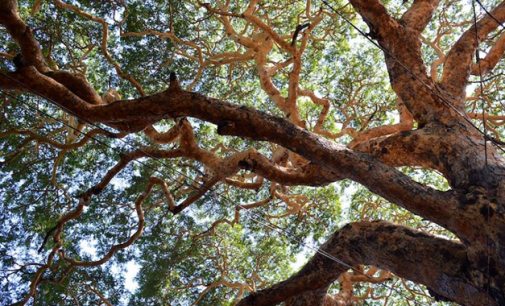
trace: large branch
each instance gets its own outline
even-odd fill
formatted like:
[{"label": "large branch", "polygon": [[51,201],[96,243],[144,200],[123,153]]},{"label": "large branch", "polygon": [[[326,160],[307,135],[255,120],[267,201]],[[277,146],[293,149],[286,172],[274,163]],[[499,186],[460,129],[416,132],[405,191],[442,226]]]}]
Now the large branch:
[{"label": "large branch", "polygon": [[68,89],[82,99],[91,104],[104,104],[101,98],[91,85],[88,82],[84,76],[77,73],[72,73],[65,71],[51,71],[44,74],[62,84]]},{"label": "large branch", "polygon": [[[474,182],[472,170],[484,166],[485,160],[475,159],[471,168],[468,164],[468,156],[473,155],[478,156],[482,155],[482,147],[469,145],[468,137],[457,129],[435,122],[428,124],[421,129],[399,132],[391,135],[375,138],[359,143],[351,148],[352,150],[370,154],[385,164],[396,167],[409,166],[437,170],[446,178],[451,186],[456,189],[465,189],[472,180]],[[494,166],[500,164],[501,160],[496,160],[490,156],[487,162],[491,161]],[[465,155],[460,153],[465,151]]]},{"label": "large branch", "polygon": [[411,6],[407,11],[401,18],[401,20],[410,27],[419,33],[423,31],[428,24],[432,17],[435,10],[438,6],[441,0],[415,0]]},{"label": "large branch", "polygon": [[[85,77],[79,74],[62,71],[49,71],[43,74],[49,77],[60,83],[80,98],[90,104],[104,104],[101,98],[88,82]],[[30,87],[25,86],[20,81],[23,77],[20,73],[0,70],[0,89],[13,90],[17,90],[25,92],[30,92]]]},{"label": "large branch", "polygon": [[39,93],[51,99],[80,117],[93,122],[101,122],[117,127],[124,125],[141,129],[159,120],[169,117],[180,117],[185,116],[197,118],[218,125],[218,132],[223,135],[230,135],[277,143],[306,158],[316,164],[329,170],[342,178],[349,178],[364,185],[373,192],[395,203],[460,235],[467,218],[461,216],[457,199],[453,193],[441,192],[419,184],[400,172],[365,154],[354,152],[341,145],[336,144],[298,127],[286,120],[243,106],[234,105],[221,100],[206,97],[197,93],[184,91],[177,86],[175,78],[168,90],[149,96],[131,100],[122,100],[106,105],[94,105],[88,104],[59,83],[39,73],[32,67],[23,67],[21,72],[23,76],[21,80]]},{"label": "large branch", "polygon": [[[492,31],[496,29],[499,25],[494,19],[486,15],[477,23],[478,43],[476,40],[475,29],[475,25],[471,27],[461,36],[448,53],[446,57],[441,83],[445,89],[454,96],[458,97],[464,97],[467,83],[473,66],[473,60],[477,44],[483,41]],[[498,21],[505,22],[505,1],[501,3],[490,12]]]},{"label": "large branch", "polygon": [[[421,52],[420,29],[426,25],[418,27],[400,22],[388,15],[386,8],[377,0],[368,1],[362,0],[352,0],[350,1],[370,28],[370,37],[375,39],[384,51],[389,75],[393,89],[417,121],[422,125],[431,121],[438,121],[447,122],[454,117],[436,95],[435,84],[428,75]],[[423,10],[427,15],[420,19],[422,23],[427,23],[431,17],[437,1],[426,2],[422,1],[416,1],[404,17],[412,23],[416,21]]]},{"label": "large branch", "polygon": [[[288,279],[269,288],[252,294],[240,302],[238,306],[260,306],[275,305],[290,298],[312,291],[317,292],[326,288],[351,266],[355,266],[360,264],[373,265],[392,272],[397,275],[427,286],[437,294],[464,305],[481,305],[487,296],[485,288],[476,288],[468,278],[471,272],[467,266],[467,255],[463,244],[429,235],[407,227],[395,225],[385,221],[377,222],[358,222],[349,224],[336,232],[328,242],[321,246],[320,250],[344,262],[347,266],[342,265],[333,259],[318,253],[296,274]],[[491,299],[490,305],[497,305]]]},{"label": "large branch", "polygon": [[4,70],[0,70],[0,89],[5,90],[15,90],[27,92],[28,90],[29,92],[28,88],[17,81],[16,80],[17,77],[16,72],[12,72]]},{"label": "large branch", "polygon": [[410,166],[419,166],[428,169],[435,169],[445,173],[443,166],[436,157],[436,151],[439,147],[433,145],[433,139],[444,140],[434,132],[432,128],[426,128],[409,131],[404,131],[385,136],[375,138],[359,143],[351,148],[355,151],[366,153],[371,155],[388,165],[395,167]]},{"label": "large branch", "polygon": [[[20,17],[18,13],[16,0],[4,0],[0,2],[0,23],[6,27],[9,34],[21,49],[21,57],[14,58],[14,62],[16,66],[32,65],[40,72],[50,77],[63,84],[70,90],[89,103],[94,104],[101,104],[103,103],[100,97],[93,88],[89,85],[84,76],[64,71],[52,71],[47,65],[43,55],[39,44],[35,38],[31,30]],[[26,88],[23,88],[7,77],[0,75],[0,88],[5,89],[18,89],[26,91]]]},{"label": "large branch", "polygon": [[392,39],[396,35],[398,30],[401,26],[396,20],[389,15],[386,8],[377,0],[350,0],[350,2],[357,11],[368,25],[371,31],[371,36],[375,38],[376,37],[380,37],[382,41],[387,41]]},{"label": "large branch", "polygon": [[18,15],[18,5],[16,0],[2,0],[0,3],[0,24],[4,25],[10,35],[20,47],[23,60],[26,64],[34,65],[40,72],[46,72],[50,70],[47,66],[38,43],[34,37],[31,30]]}]

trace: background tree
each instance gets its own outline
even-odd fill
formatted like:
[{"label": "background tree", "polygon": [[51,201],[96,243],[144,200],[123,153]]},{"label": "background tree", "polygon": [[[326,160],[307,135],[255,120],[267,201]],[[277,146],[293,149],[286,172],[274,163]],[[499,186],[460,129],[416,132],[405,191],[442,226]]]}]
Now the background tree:
[{"label": "background tree", "polygon": [[[0,22],[3,26],[0,79],[2,93],[0,142],[2,146],[1,208],[1,301],[20,304],[87,304],[316,305],[418,305],[446,300],[465,305],[505,305],[505,162],[500,154],[503,132],[503,67],[505,2],[489,1],[472,2],[425,0],[403,1],[352,0],[345,2],[241,0],[206,3],[199,1],[26,1],[0,0]],[[140,266],[136,291],[125,288],[124,272],[127,263]],[[316,254],[295,274],[293,262],[308,254],[306,244],[322,244]],[[354,21],[380,48],[366,41],[346,20]],[[478,127],[489,134],[486,142]],[[472,4],[477,6],[477,16],[473,17]]]}]

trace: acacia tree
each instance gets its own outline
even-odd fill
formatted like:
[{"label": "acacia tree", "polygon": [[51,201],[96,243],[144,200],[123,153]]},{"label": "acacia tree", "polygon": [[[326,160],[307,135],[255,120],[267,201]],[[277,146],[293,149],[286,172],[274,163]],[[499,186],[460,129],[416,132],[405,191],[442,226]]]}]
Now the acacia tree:
[{"label": "acacia tree", "polygon": [[[1,131],[2,151],[2,300],[23,303],[125,303],[125,295],[130,303],[174,303],[260,305],[352,305],[370,297],[385,304],[391,299],[404,300],[406,294],[424,302],[428,296],[465,305],[505,305],[505,191],[505,162],[498,149],[503,125],[500,70],[505,41],[500,23],[505,21],[505,3],[479,2],[491,10],[472,21],[471,5],[452,1],[422,0],[406,1],[350,0],[350,5],[334,1],[331,7],[310,1],[218,1],[209,4],[198,1],[30,1],[0,0],[0,21],[4,29],[0,86],[3,95]],[[299,272],[290,276],[289,262],[300,248],[274,232],[279,228],[302,240],[329,238]],[[339,220],[338,194],[353,182],[358,183],[351,208],[357,221],[336,229]],[[121,286],[118,265],[134,258],[140,265],[139,288],[133,296]],[[385,53],[360,39],[341,17],[369,27],[368,37],[376,41]],[[489,134],[486,140],[476,126],[480,118]],[[485,78],[483,86],[471,86],[480,74]],[[263,221],[245,217],[257,212]],[[484,55],[476,62],[476,51]]]}]

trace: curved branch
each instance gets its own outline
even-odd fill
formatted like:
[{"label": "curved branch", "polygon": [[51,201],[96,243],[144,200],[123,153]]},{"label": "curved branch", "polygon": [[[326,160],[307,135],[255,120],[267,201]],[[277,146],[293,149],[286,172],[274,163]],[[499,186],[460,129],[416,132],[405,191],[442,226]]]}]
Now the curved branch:
[{"label": "curved branch", "polygon": [[373,37],[379,37],[383,40],[388,41],[398,34],[398,30],[401,26],[397,21],[388,14],[387,10],[381,2],[377,0],[351,0],[349,1],[362,17],[369,27],[371,31],[370,35]]},{"label": "curved branch", "polygon": [[401,17],[401,21],[405,22],[408,26],[415,30],[417,33],[421,33],[429,23],[433,16],[434,11],[438,6],[441,0],[415,0],[405,14]]},{"label": "curved branch", "polygon": [[167,131],[163,133],[158,132],[153,126],[151,126],[147,127],[144,131],[145,135],[152,141],[157,144],[168,144],[174,142],[180,135],[180,124],[177,124],[171,128]]},{"label": "curved branch", "polygon": [[379,137],[393,134],[398,132],[407,131],[411,130],[413,126],[413,119],[412,115],[405,106],[399,97],[398,97],[396,102],[398,110],[400,114],[400,122],[396,124],[390,125],[384,125],[372,128],[356,135],[354,140],[350,143],[349,143],[348,147],[353,148],[358,145],[365,142]]},{"label": "curved branch", "polygon": [[[466,305],[481,305],[487,296],[485,288],[476,288],[468,277],[467,256],[465,248],[462,244],[432,236],[407,227],[395,225],[385,221],[359,222],[349,224],[337,231],[325,244],[319,249],[343,261],[345,266],[319,253],[314,256],[299,272],[288,279],[269,288],[252,294],[240,302],[238,306],[258,306],[275,305],[292,297],[308,292],[316,292],[324,290],[351,266],[363,264],[373,265],[392,272],[397,275],[425,285],[438,294],[451,300]],[[419,266],[423,266],[423,273],[419,273]]]},{"label": "curved branch", "polygon": [[[459,97],[464,97],[467,83],[473,64],[473,60],[477,44],[474,25],[467,30],[452,47],[446,57],[441,83],[445,90],[454,96]],[[478,38],[478,42],[482,42],[490,33],[498,27],[498,23],[486,14],[477,24]],[[505,22],[505,0],[492,10],[491,13],[495,18],[501,22]]]},{"label": "curved branch", "polygon": [[142,207],[142,203],[150,194],[156,182],[152,179],[146,188],[146,189],[137,199],[135,202],[135,208],[139,219],[137,231],[125,242],[112,246],[106,254],[100,259],[96,261],[80,261],[67,257],[63,251],[60,251],[60,255],[64,260],[68,262],[73,266],[82,266],[87,267],[100,265],[108,261],[118,251],[126,248],[134,243],[142,234],[145,222],[145,219]]},{"label": "curved branch", "polygon": [[91,104],[104,104],[101,98],[91,85],[88,82],[84,76],[77,73],[72,73],[65,71],[50,71],[45,74],[63,85],[79,97],[87,102]]},{"label": "curved branch", "polygon": [[[492,71],[493,69],[502,57],[505,50],[505,34],[502,34],[496,41],[493,45],[484,59],[481,60],[479,69],[479,64],[475,63],[472,68],[471,74],[474,75],[479,76],[479,74],[485,75]],[[480,72],[479,71],[480,68]]]},{"label": "curved branch", "polygon": [[0,2],[0,24],[2,24],[6,27],[9,34],[20,47],[23,60],[26,64],[33,65],[41,72],[46,72],[50,70],[46,63],[38,43],[34,37],[31,30],[18,15],[18,5],[16,0],[4,0]]},{"label": "curved branch", "polygon": [[110,54],[107,48],[108,40],[108,26],[105,20],[101,18],[92,16],[88,13],[81,10],[76,6],[71,4],[66,4],[59,0],[53,0],[57,6],[61,7],[61,8],[74,11],[77,14],[91,21],[99,23],[102,27],[102,36],[101,49],[106,59],[114,68],[118,76],[130,82],[137,90],[141,96],[145,96],[145,92],[142,86],[130,75],[123,72],[118,62],[113,59]]},{"label": "curved branch", "polygon": [[[31,67],[23,67],[24,81],[40,93],[51,98],[65,108],[93,122],[102,122],[118,128],[118,123],[128,122],[141,129],[160,119],[187,116],[194,117],[217,125],[219,134],[244,137],[260,141],[267,140],[278,144],[302,156],[317,165],[324,167],[342,178],[349,178],[364,185],[373,192],[396,204],[401,206],[458,234],[462,225],[467,221],[465,217],[457,218],[461,214],[457,210],[459,204],[454,194],[441,192],[419,184],[395,169],[384,164],[365,154],[354,152],[298,127],[288,121],[248,107],[234,105],[218,99],[209,98],[194,92],[188,92],[174,86],[163,92],[133,100],[121,100],[105,105],[91,105],[85,102],[58,83],[44,76]],[[389,184],[382,184],[386,180]],[[439,203],[446,203],[442,207]]]}]

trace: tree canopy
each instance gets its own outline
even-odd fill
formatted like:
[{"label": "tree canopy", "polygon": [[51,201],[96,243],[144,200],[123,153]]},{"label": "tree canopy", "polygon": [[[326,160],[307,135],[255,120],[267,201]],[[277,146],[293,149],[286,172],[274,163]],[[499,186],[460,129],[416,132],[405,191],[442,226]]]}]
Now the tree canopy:
[{"label": "tree canopy", "polygon": [[504,96],[505,1],[375,0],[215,0],[140,0],[0,0],[0,208],[0,300],[7,305],[326,305],[424,305],[428,304],[505,305],[505,223]]}]

